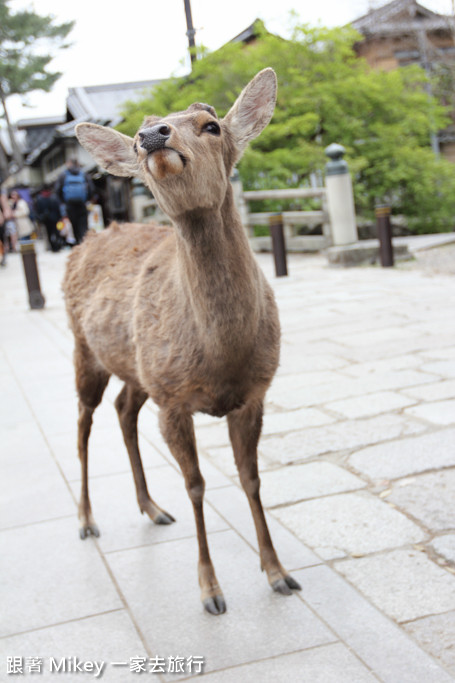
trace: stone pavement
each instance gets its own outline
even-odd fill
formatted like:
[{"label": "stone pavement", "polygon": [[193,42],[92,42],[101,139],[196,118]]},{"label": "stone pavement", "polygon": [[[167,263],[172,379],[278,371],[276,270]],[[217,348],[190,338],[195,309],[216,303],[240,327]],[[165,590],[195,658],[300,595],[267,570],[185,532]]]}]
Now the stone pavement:
[{"label": "stone pavement", "polygon": [[113,379],[95,416],[90,459],[92,505],[102,537],[79,541],[76,509],[80,483],[76,447],[76,402],[71,361],[72,340],[65,320],[60,285],[66,254],[39,253],[42,288],[48,303],[43,311],[28,311],[20,256],[10,255],[8,266],[0,271],[1,482],[0,547],[0,681],[30,679],[42,664],[40,681],[92,681],[97,671],[74,674],[74,663],[104,662],[103,681],[136,681],[144,657],[148,672],[141,680],[185,679],[198,670],[202,655],[207,683],[300,681],[346,683],[370,681],[443,683],[455,679],[455,277],[421,270],[410,264],[390,270],[371,267],[342,270],[327,268],[324,257],[295,255],[289,258],[290,277],[275,279],[270,254],[258,257],[277,294],[283,331],[281,368],[270,390],[260,448],[263,500],[267,507],[272,535],[282,562],[302,584],[302,593],[287,598],[273,593],[260,571],[251,517],[234,468],[225,422],[199,415],[196,420],[201,466],[207,484],[206,513],[211,553],[229,607],[226,615],[214,618],[201,610],[196,574],[197,551],[193,516],[181,477],[158,431],[155,406],[146,404],[139,419],[143,458],[152,495],[178,519],[172,526],[156,526],[139,514],[127,457],[112,404],[120,385]]}]

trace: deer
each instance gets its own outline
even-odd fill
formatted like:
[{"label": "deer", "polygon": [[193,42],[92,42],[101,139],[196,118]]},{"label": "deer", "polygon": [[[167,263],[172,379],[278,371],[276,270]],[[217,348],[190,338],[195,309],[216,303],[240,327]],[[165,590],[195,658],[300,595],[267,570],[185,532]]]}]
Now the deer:
[{"label": "deer", "polygon": [[214,108],[200,102],[164,117],[147,116],[134,138],[91,122],[77,124],[76,137],[102,168],[115,176],[138,177],[152,193],[163,212],[171,219],[172,225],[115,223],[100,233],[90,234],[69,254],[63,287],[70,328],[74,335],[74,360],[78,407],[77,443],[82,482],[79,512],[81,538],[100,535],[92,514],[88,488],[88,444],[93,414],[112,374],[124,383],[115,405],[130,461],[140,510],[156,524],[171,524],[176,520],[149,496],[138,444],[137,420],[140,409],[150,396],[158,408],[160,431],[182,473],[194,513],[199,554],[198,573],[202,604],[207,613],[217,615],[226,612],[226,603],[210,557],[203,512],[205,483],[199,468],[193,419],[196,412],[227,418],[229,436],[240,479],[254,519],[261,565],[273,590],[286,596],[301,587],[280,564],[270,536],[260,496],[257,449],[262,427],[265,395],[279,364],[280,324],[273,292],[255,258],[235,205],[229,177],[247,146],[268,124],[275,109],[277,82],[274,70],[266,67],[245,87],[225,117],[219,120]]}]

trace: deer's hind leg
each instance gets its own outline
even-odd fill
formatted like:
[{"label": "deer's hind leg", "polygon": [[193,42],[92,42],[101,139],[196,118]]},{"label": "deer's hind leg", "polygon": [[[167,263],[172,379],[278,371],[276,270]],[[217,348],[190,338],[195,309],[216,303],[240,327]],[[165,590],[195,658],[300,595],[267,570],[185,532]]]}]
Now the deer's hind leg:
[{"label": "deer's hind leg", "polygon": [[78,454],[81,465],[81,475],[82,481],[79,507],[80,535],[81,539],[85,539],[88,535],[99,536],[99,531],[93,519],[88,489],[88,444],[92,423],[94,411],[101,401],[110,376],[108,372],[101,368],[86,345],[81,343],[76,343],[75,354],[76,386],[79,399],[78,408],[79,412],[78,423]]},{"label": "deer's hind leg", "polygon": [[155,524],[169,524],[175,521],[173,517],[158,506],[149,495],[138,444],[137,424],[139,411],[149,396],[141,389],[130,384],[125,384],[117,398],[115,404],[126,447],[128,452],[135,484],[138,502],[141,513],[146,512]]},{"label": "deer's hind leg", "polygon": [[246,494],[253,515],[258,541],[260,556],[261,568],[266,571],[269,583],[275,591],[288,595],[292,593],[291,589],[300,589],[300,585],[288,573],[282,566],[279,561],[270,536],[259,493],[260,485],[257,462],[257,447],[262,427],[263,405],[260,401],[247,404],[243,407],[228,414],[229,433],[242,486]]}]

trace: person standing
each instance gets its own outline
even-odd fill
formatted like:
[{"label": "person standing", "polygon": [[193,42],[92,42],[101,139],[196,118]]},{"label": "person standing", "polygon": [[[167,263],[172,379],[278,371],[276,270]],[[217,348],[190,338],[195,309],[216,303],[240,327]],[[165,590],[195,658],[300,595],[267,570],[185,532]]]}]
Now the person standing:
[{"label": "person standing", "polygon": [[65,208],[66,216],[72,224],[74,236],[77,244],[81,243],[88,229],[88,212],[86,204],[89,199],[94,195],[94,187],[92,181],[82,169],[76,159],[72,159],[67,162],[67,168],[59,177],[55,186],[55,191]]},{"label": "person standing", "polygon": [[65,241],[60,235],[57,224],[61,219],[60,205],[57,199],[52,193],[52,189],[49,185],[45,185],[39,194],[35,202],[35,209],[38,220],[45,226],[50,247],[53,252],[58,252],[65,242]]},{"label": "person standing", "polygon": [[21,240],[26,240],[31,239],[32,234],[34,231],[34,226],[30,218],[30,209],[27,203],[15,189],[10,192],[10,206],[12,211],[17,233],[17,237]]},{"label": "person standing", "polygon": [[9,201],[7,192],[2,189],[0,196],[0,206],[2,211],[4,223],[4,250],[3,265],[5,265],[5,260],[7,251],[11,250],[12,252],[16,252],[17,238],[16,226],[12,209]]}]

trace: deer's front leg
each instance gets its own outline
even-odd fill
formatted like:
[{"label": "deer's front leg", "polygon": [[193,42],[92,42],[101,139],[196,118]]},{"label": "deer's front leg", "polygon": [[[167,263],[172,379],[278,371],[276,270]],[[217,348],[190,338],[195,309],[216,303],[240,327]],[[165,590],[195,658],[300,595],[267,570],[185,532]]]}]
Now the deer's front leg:
[{"label": "deer's front leg", "polygon": [[271,539],[260,498],[260,482],[257,463],[257,447],[262,427],[263,406],[261,401],[248,403],[243,407],[228,414],[229,433],[242,486],[246,494],[251,508],[257,535],[262,569],[266,571],[269,583],[275,591],[288,595],[295,589],[300,590],[300,586],[280,564]]},{"label": "deer's front leg", "polygon": [[163,436],[180,467],[184,477],[186,487],[193,506],[196,524],[199,552],[199,560],[198,569],[201,592],[201,599],[206,610],[212,614],[223,614],[226,610],[226,604],[217,580],[210,556],[208,546],[203,511],[203,502],[205,483],[199,468],[194,434],[193,421],[190,414],[174,410],[160,410],[160,426]]}]

